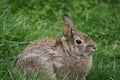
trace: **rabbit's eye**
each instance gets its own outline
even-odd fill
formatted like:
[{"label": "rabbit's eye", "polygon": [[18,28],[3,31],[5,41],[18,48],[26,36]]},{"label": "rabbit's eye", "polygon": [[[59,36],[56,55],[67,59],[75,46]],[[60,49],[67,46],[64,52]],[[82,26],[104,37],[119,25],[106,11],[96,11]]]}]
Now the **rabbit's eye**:
[{"label": "rabbit's eye", "polygon": [[83,42],[80,40],[76,40],[77,45],[78,44],[81,44]]}]

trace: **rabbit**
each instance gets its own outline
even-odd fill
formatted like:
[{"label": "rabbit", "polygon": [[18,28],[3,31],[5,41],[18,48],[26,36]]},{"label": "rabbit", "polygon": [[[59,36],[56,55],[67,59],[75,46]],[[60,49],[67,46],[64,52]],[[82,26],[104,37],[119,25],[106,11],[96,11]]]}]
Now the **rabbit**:
[{"label": "rabbit", "polygon": [[75,29],[73,22],[69,16],[70,15],[63,13],[65,14],[62,14],[63,23],[62,32],[62,37],[60,38],[50,38],[48,37],[39,39],[35,41],[34,41],[26,47],[22,53],[18,55],[16,59],[14,61],[14,70],[18,72],[19,71],[24,70],[26,74],[30,79],[30,74],[34,72],[38,72],[38,74],[36,76],[36,80],[40,80],[44,79],[42,77],[50,73],[52,75],[50,75],[48,80],[86,80],[86,77],[90,70],[92,66],[92,53],[96,51],[97,50],[96,43],[86,34]]}]

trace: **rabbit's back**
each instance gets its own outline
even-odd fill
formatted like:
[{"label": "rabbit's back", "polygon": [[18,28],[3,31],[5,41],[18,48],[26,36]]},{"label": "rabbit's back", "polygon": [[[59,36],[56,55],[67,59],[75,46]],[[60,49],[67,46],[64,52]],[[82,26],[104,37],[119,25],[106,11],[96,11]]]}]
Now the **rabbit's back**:
[{"label": "rabbit's back", "polygon": [[[24,54],[34,51],[42,49],[46,49],[44,50],[50,49],[50,48],[55,46],[56,45],[56,41],[58,41],[54,38],[42,38],[40,39],[39,39],[35,41],[34,41],[29,45],[28,46],[24,51]],[[59,40],[59,39],[58,38],[58,40]]]}]

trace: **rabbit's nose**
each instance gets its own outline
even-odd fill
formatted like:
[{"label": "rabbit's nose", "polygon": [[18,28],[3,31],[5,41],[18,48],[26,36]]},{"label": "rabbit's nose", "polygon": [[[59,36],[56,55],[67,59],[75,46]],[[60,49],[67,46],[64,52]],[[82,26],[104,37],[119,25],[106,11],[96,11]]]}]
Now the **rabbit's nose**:
[{"label": "rabbit's nose", "polygon": [[98,48],[94,47],[93,46],[92,51],[96,51],[97,49]]}]

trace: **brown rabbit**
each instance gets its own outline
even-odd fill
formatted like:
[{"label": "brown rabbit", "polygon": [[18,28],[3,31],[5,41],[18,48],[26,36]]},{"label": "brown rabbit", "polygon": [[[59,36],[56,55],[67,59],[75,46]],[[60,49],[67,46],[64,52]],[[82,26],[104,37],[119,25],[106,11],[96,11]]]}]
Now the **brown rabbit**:
[{"label": "brown rabbit", "polygon": [[64,22],[62,30],[63,35],[62,38],[44,38],[34,41],[29,45],[26,48],[15,60],[14,63],[14,69],[17,71],[24,70],[29,77],[32,72],[38,72],[37,76],[36,77],[37,80],[42,80],[42,78],[43,76],[48,74],[51,73],[51,75],[49,78],[49,80],[78,80],[78,79],[82,80],[86,80],[86,77],[92,65],[92,52],[96,51],[96,45],[94,41],[84,33],[79,31],[75,29],[72,21],[68,15],[67,14],[63,14],[62,17]]}]

